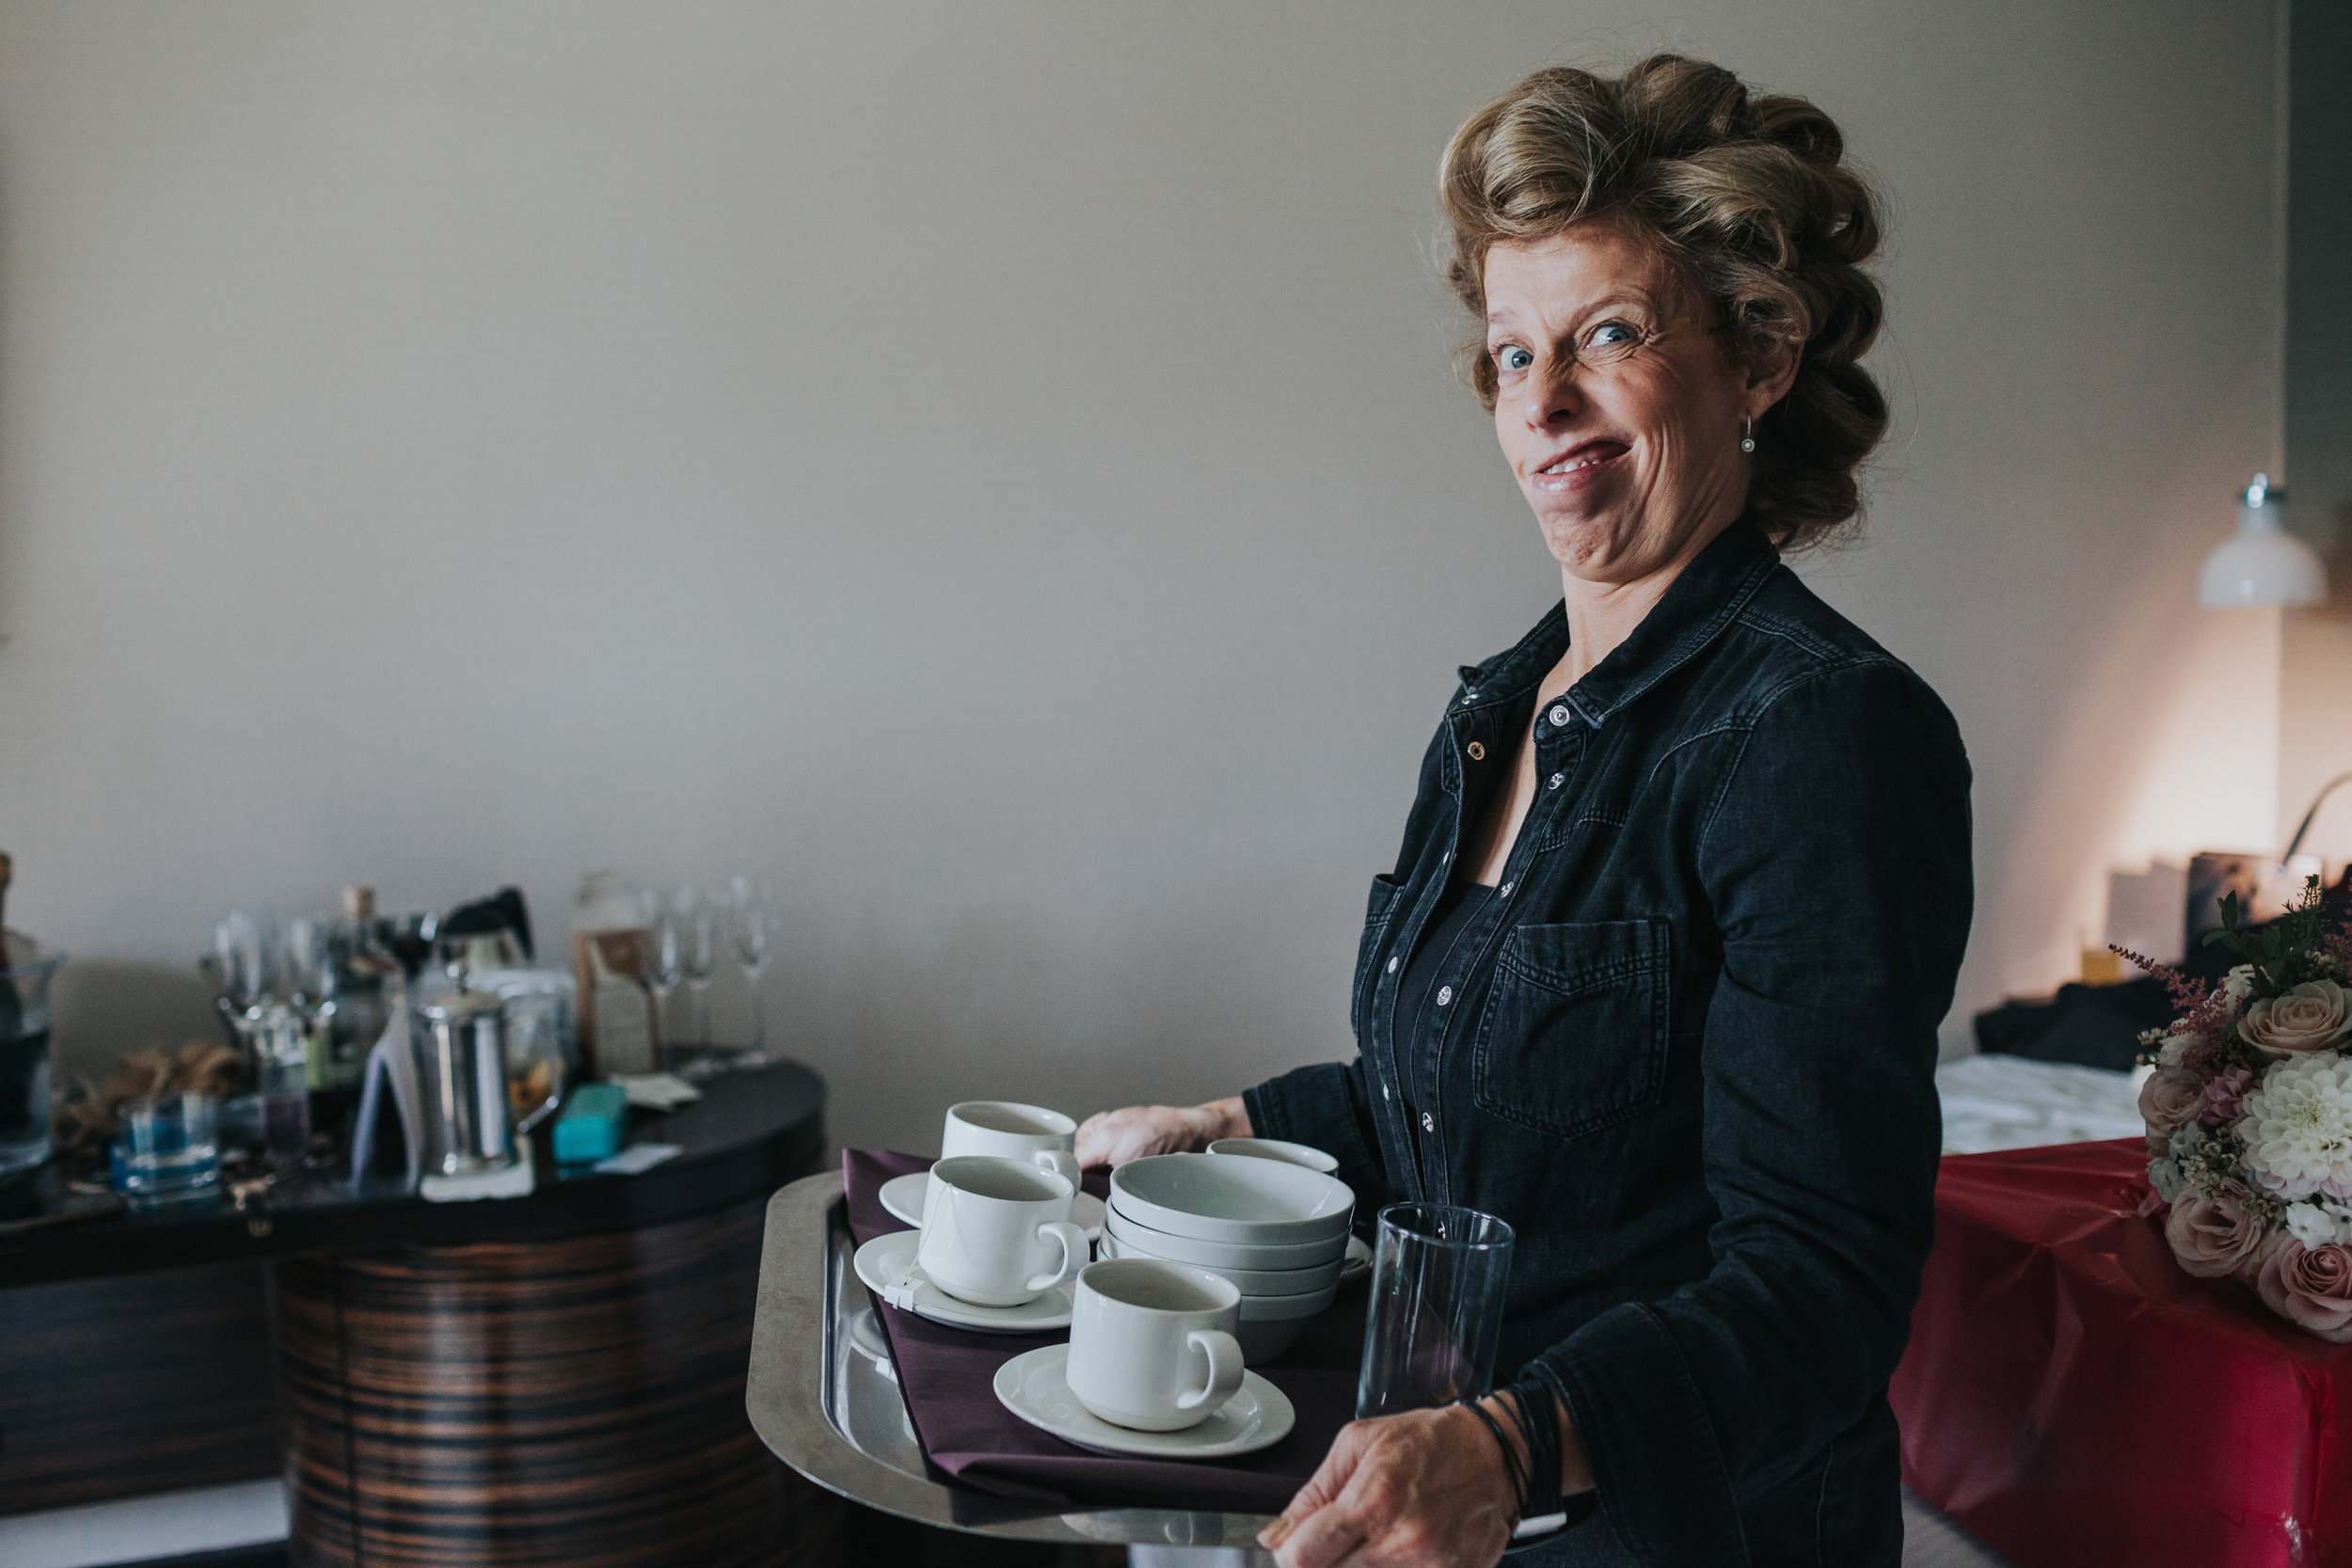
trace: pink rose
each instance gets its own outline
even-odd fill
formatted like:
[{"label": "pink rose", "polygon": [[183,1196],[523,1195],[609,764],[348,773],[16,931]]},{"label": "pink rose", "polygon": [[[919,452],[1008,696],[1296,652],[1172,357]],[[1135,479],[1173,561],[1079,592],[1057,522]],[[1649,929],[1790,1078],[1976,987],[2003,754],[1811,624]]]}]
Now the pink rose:
[{"label": "pink rose", "polygon": [[2156,1068],[2143,1085],[2138,1097],[2138,1108],[2146,1123],[2152,1149],[2169,1142],[2173,1132],[2201,1117],[2208,1104],[2203,1082],[2192,1073],[2176,1067]]},{"label": "pink rose", "polygon": [[2308,1053],[2334,1047],[2352,1032],[2352,995],[2334,980],[2319,979],[2298,985],[2278,997],[2249,1002],[2237,1027],[2247,1042],[2278,1055]]},{"label": "pink rose", "polygon": [[2261,1247],[2270,1229],[2254,1210],[2244,1188],[2231,1182],[2211,1196],[2185,1190],[2172,1205],[2165,1225],[2166,1238],[2185,1271],[2199,1277],[2218,1277],[2232,1274]]},{"label": "pink rose", "polygon": [[2221,1126],[2233,1122],[2243,1115],[2243,1100],[2255,1085],[2250,1069],[2243,1067],[2231,1067],[2223,1070],[2203,1086],[2207,1103],[2201,1119],[2208,1125]]},{"label": "pink rose", "polygon": [[2254,1287],[2271,1310],[2332,1343],[2352,1343],[2352,1250],[2335,1243],[2310,1249],[2281,1233],[2264,1255]]}]

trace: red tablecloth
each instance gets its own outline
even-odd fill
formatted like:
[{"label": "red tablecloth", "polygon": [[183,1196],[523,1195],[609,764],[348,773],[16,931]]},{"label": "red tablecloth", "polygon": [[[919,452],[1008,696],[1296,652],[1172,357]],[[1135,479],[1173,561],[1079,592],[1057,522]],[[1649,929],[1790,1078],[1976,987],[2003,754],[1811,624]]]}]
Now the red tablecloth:
[{"label": "red tablecloth", "polygon": [[2189,1277],[2174,1262],[2156,1220],[2137,1215],[2147,1192],[2140,1142],[2125,1140],[1945,1158],[1937,1190],[1937,1234],[1906,1356],[1893,1383],[1906,1480],[1919,1494],[2023,1568],[2352,1568],[2352,1448],[2340,1425],[2352,1412],[2352,1347],[2333,1347],[2272,1316],[2242,1286]]}]

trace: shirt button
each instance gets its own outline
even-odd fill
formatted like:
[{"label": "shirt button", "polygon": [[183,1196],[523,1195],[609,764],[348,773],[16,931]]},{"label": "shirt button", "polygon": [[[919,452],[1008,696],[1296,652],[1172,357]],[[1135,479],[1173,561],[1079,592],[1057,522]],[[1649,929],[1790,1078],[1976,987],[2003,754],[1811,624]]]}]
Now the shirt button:
[{"label": "shirt button", "polygon": [[1467,748],[1467,753],[1472,761],[1483,760],[1486,753],[1486,750],[1482,742],[1472,740]]},{"label": "shirt button", "polygon": [[1569,722],[1570,712],[1565,705],[1554,705],[1549,712],[1548,719],[1556,727],[1564,727]]},{"label": "shirt button", "polygon": [[1441,986],[1437,996],[1437,1003],[1442,1006],[1450,1004],[1453,993],[1450,986]]},{"label": "shirt button", "polygon": [[1507,881],[1499,888],[1499,895],[1506,897],[1510,895],[1515,884]]},{"label": "shirt button", "polygon": [[1389,1086],[1384,1084],[1382,1088],[1384,1101],[1391,1098],[1391,1092]]},{"label": "shirt button", "polygon": [[1422,1124],[1425,1132],[1434,1132],[1434,1115],[1424,1112],[1422,1117]]},{"label": "shirt button", "polygon": [[1392,955],[1388,961],[1386,967],[1387,972],[1392,974],[1397,970],[1399,961],[1398,958]]},{"label": "shirt button", "polygon": [[1556,773],[1551,775],[1548,783],[1548,787],[1556,789],[1564,781],[1565,773]]}]

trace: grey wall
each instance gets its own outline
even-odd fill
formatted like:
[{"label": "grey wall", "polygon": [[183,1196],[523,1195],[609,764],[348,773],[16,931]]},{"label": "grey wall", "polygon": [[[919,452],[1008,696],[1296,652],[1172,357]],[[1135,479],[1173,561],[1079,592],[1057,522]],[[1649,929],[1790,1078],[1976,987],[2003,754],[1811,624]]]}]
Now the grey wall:
[{"label": "grey wall", "polygon": [[[2289,834],[2311,804],[2352,761],[2352,8],[2327,0],[2281,0],[2288,27],[2284,232],[2281,449],[2291,526],[2323,550],[2330,566],[2329,603],[2287,613],[2283,630],[2279,813],[2282,832]],[[2333,860],[2352,855],[2352,787],[2327,796],[2305,843]]]},{"label": "grey wall", "polygon": [[2285,368],[2286,451],[2291,506],[2300,529],[2336,547],[2352,536],[2352,7],[2317,0],[2296,0],[2291,8]]},{"label": "grey wall", "polygon": [[[1947,694],[1975,755],[1982,902],[1959,1013],[2057,975],[2116,862],[2270,832],[2271,790],[2211,758],[2211,698],[2277,657],[2277,627],[2189,609],[2195,567],[2270,441],[2256,356],[2269,317],[2270,8],[2263,4],[1164,4],[125,3],[10,0],[0,19],[0,841],[19,858],[11,923],[115,965],[183,965],[229,905],[300,910],[367,879],[393,904],[443,904],[514,879],[559,934],[580,873],[612,863],[649,879],[763,871],[789,908],[772,995],[789,1044],[834,1078],[839,1136],[923,1146],[950,1098],[996,1091],[1087,1111],[1135,1098],[1200,1098],[1346,1048],[1345,984],[1367,878],[1390,863],[1419,753],[1460,662],[1507,645],[1557,592],[1557,577],[1444,354],[1461,330],[1429,266],[1434,162],[1457,119],[1526,68],[1678,44],[1823,102],[1893,195],[1892,329],[1876,359],[1899,409],[1865,545],[1809,567],[1820,588]],[[91,1060],[183,1023],[192,998],[121,1004],[128,968],[84,972],[61,1028]]]}]

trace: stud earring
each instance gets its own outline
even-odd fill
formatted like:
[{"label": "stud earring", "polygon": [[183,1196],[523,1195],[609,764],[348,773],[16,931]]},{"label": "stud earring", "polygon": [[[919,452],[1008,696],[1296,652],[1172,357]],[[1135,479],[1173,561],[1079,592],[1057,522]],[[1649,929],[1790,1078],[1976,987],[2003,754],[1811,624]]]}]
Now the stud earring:
[{"label": "stud earring", "polygon": [[1743,417],[1743,433],[1739,449],[1744,453],[1754,453],[1756,444],[1753,436],[1753,418]]}]

